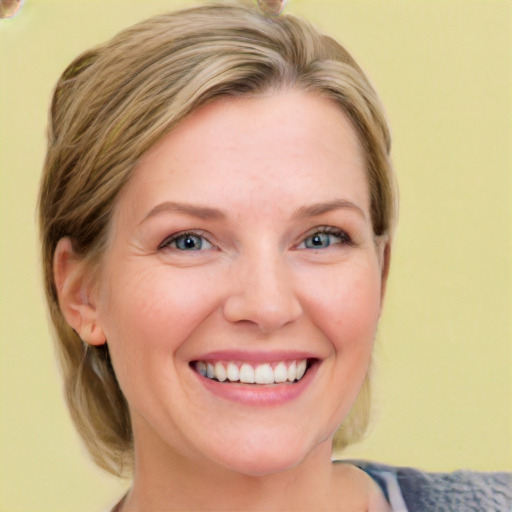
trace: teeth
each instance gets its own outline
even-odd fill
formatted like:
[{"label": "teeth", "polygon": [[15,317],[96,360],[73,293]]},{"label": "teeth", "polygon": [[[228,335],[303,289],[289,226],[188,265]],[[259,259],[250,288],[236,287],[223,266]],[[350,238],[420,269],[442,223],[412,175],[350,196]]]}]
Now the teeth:
[{"label": "teeth", "polygon": [[255,382],[258,384],[270,384],[274,383],[274,373],[270,365],[271,364],[265,364],[261,365],[258,365],[255,370]]},{"label": "teeth", "polygon": [[277,383],[282,383],[287,381],[288,377],[288,372],[286,364],[284,362],[280,362],[274,369],[274,381]]},{"label": "teeth", "polygon": [[293,362],[288,366],[288,381],[293,382],[296,378],[296,364],[297,363]]},{"label": "teeth", "polygon": [[245,383],[254,383],[255,381],[255,372],[253,368],[248,364],[242,364],[240,368],[240,382]]},{"label": "teeth", "polygon": [[227,367],[227,377],[229,381],[234,382],[239,381],[239,370],[236,364],[232,363],[229,363]]},{"label": "teeth", "polygon": [[301,360],[297,366],[296,375],[296,379],[299,380],[302,378],[305,373],[307,365],[307,363],[304,359],[302,362]]},{"label": "teeth", "polygon": [[215,365],[215,375],[217,379],[221,382],[225,381],[227,379],[227,375],[226,370],[222,363],[218,362]]},{"label": "teeth", "polygon": [[300,380],[305,374],[307,367],[307,359],[296,361],[282,361],[277,363],[265,363],[254,366],[248,363],[238,364],[234,362],[216,362],[215,364],[203,361],[196,361],[195,366],[196,370],[203,376],[223,382],[227,381],[232,382],[238,382],[250,384],[269,384],[289,382],[294,382]]},{"label": "teeth", "polygon": [[196,368],[199,373],[204,376],[206,376],[207,372],[207,366],[204,362],[200,361],[196,364]]}]

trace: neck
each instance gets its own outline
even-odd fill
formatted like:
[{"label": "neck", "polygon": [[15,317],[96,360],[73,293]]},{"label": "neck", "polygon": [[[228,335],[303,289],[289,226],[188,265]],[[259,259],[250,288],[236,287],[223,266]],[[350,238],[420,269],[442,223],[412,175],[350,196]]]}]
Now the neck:
[{"label": "neck", "polygon": [[[221,466],[206,460],[196,460],[174,453],[165,452],[151,453],[151,457],[146,457],[144,453],[137,453],[133,486],[123,507],[123,512],[151,510],[234,510],[238,511],[263,510],[316,510],[326,508],[332,498],[332,489],[340,489],[337,485],[332,485],[335,471],[331,462],[331,444],[330,440],[321,444],[301,462],[294,467],[280,472],[258,476],[247,475]],[[321,507],[321,501],[325,501],[325,507]]]}]

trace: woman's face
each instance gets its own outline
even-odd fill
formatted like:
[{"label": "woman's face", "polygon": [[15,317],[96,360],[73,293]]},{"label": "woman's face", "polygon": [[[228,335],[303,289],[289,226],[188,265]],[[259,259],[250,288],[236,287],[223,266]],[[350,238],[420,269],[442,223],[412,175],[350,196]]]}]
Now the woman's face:
[{"label": "woman's face", "polygon": [[219,100],[194,113],[144,155],[119,200],[104,261],[103,278],[94,298],[97,320],[108,342],[117,378],[129,404],[137,453],[176,456],[205,463],[211,462],[248,474],[265,474],[292,467],[329,440],[352,406],[368,368],[382,300],[382,247],[373,236],[364,159],[356,134],[344,114],[329,100],[297,92],[284,92],[263,97]]}]

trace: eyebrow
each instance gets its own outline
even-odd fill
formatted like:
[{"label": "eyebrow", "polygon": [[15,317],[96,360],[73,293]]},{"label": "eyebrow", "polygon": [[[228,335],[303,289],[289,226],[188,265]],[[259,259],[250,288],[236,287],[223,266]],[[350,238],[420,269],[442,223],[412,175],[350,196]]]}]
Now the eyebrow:
[{"label": "eyebrow", "polygon": [[335,199],[330,201],[317,203],[310,205],[301,207],[294,213],[293,217],[297,219],[304,219],[319,216],[340,209],[347,209],[352,210],[362,216],[366,220],[367,216],[364,210],[353,202],[343,199]]},{"label": "eyebrow", "polygon": [[[184,214],[205,220],[222,220],[227,218],[227,214],[220,209],[187,203],[169,201],[165,201],[153,207],[140,223],[141,224],[150,218],[158,215],[162,213],[171,213],[175,212]],[[321,202],[306,206],[303,206],[297,209],[292,216],[293,219],[299,220],[319,216],[340,209],[347,209],[355,211],[365,219],[367,217],[363,209],[354,203],[350,201],[342,199],[336,199],[326,202]]]},{"label": "eyebrow", "polygon": [[170,213],[174,212],[181,213],[194,217],[202,219],[221,220],[226,218],[226,214],[218,209],[205,206],[178,202],[166,201],[157,205],[149,211],[149,212],[140,223],[141,224],[150,218],[158,215],[162,213]]}]

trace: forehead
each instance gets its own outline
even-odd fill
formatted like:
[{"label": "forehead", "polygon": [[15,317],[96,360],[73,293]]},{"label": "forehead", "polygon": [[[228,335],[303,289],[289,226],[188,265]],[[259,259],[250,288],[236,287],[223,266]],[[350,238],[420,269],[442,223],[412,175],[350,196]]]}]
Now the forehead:
[{"label": "forehead", "polygon": [[315,201],[330,200],[337,195],[351,194],[363,207],[367,207],[368,199],[363,152],[357,135],[346,115],[332,100],[303,92],[289,91],[264,96],[220,99],[196,111],[158,142],[142,157],[126,190],[127,194],[145,204],[168,200],[193,201],[205,201],[216,207],[236,202],[264,206],[276,201],[283,204],[285,198],[302,202],[314,194]]}]

